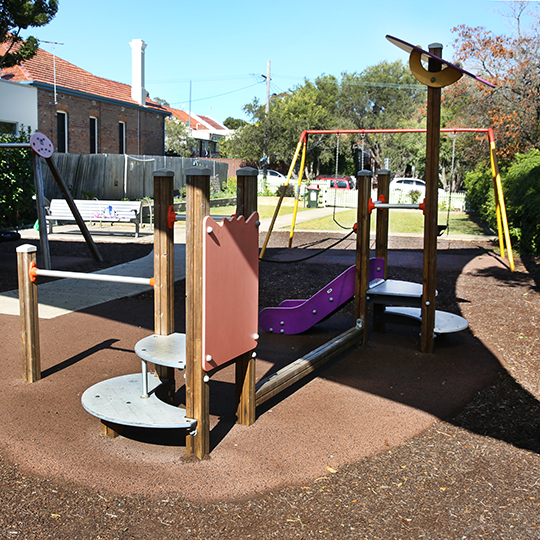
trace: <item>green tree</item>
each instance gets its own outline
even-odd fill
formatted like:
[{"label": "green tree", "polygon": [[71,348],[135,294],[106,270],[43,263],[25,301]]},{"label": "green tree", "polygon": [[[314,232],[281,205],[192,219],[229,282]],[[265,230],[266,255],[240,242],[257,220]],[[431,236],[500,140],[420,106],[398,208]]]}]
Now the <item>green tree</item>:
[{"label": "green tree", "polygon": [[[32,198],[34,191],[34,183],[31,153],[30,149],[19,149],[15,148],[9,149],[0,149],[0,228],[11,228],[31,223],[35,220],[34,202]],[[10,135],[0,135],[0,143],[16,143],[29,142],[31,133],[29,129],[21,129],[20,136]]]},{"label": "green tree", "polygon": [[173,117],[166,120],[165,125],[165,147],[166,155],[182,157],[191,157],[193,153],[194,143],[194,139],[190,136],[189,131],[186,125],[175,117]]},{"label": "green tree", "polygon": [[247,124],[246,120],[240,119],[236,119],[231,117],[227,117],[223,122],[223,125],[227,128],[231,130],[235,130]]},{"label": "green tree", "polygon": [[[385,61],[369,67],[360,73],[342,73],[341,90],[339,102],[339,112],[352,129],[391,129],[423,127],[423,117],[417,113],[425,105],[426,95],[425,87],[416,80],[408,68],[401,61],[391,62]],[[367,135],[363,145],[375,159],[377,167],[383,167],[385,158],[389,158],[392,164],[392,171],[400,175],[404,174],[407,167],[415,166],[418,171],[420,164],[417,158],[420,153],[419,139],[415,136],[393,135]],[[357,137],[355,149],[362,145]]]},{"label": "green tree", "polygon": [[58,0],[0,0],[0,42],[6,46],[7,50],[0,58],[0,68],[7,68],[21,63],[33,57],[37,53],[39,42],[35,37],[30,36],[25,40],[20,36],[20,32],[31,27],[40,27],[49,23],[57,13],[58,7]]},{"label": "green tree", "polygon": [[540,149],[540,39],[536,23],[527,28],[523,23],[524,14],[529,10],[534,10],[538,14],[540,9],[531,3],[520,1],[512,4],[509,16],[514,22],[514,29],[512,33],[498,35],[483,27],[472,28],[464,25],[454,28],[457,59],[497,86],[493,89],[467,78],[450,90],[449,94],[457,104],[457,122],[461,125],[493,128],[497,139],[498,154],[509,163],[517,153],[524,153],[534,148]]}]

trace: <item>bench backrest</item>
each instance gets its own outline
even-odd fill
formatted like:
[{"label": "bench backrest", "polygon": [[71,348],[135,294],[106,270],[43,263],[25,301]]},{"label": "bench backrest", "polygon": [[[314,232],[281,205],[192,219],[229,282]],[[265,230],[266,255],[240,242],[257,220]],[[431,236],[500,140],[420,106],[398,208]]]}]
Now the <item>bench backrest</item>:
[{"label": "bench backrest", "polygon": [[[74,201],[84,221],[88,221],[96,219],[108,219],[131,220],[138,216],[140,220],[141,214],[142,201],[122,201],[88,200],[80,200],[76,199]],[[66,200],[62,199],[53,199],[50,203],[50,207],[49,211],[50,215],[59,220],[65,219],[70,220],[74,219]]]}]

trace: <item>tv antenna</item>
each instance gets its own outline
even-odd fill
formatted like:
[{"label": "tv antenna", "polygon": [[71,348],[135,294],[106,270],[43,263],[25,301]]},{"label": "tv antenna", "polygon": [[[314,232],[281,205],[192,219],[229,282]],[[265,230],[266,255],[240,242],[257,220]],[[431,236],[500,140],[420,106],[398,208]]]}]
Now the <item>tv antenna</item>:
[{"label": "tv antenna", "polygon": [[63,43],[52,41],[39,40],[43,43],[52,44],[53,46],[53,74],[54,82],[53,87],[54,85],[54,104],[57,105],[57,94],[56,87],[57,89],[56,78],[56,60],[55,49],[56,45],[64,45],[64,43]]}]

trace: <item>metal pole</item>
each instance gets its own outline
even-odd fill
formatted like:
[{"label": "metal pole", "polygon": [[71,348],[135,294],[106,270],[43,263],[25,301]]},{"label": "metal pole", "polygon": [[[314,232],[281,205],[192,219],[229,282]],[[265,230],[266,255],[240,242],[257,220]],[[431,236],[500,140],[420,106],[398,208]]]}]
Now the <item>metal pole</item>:
[{"label": "metal pole", "polygon": [[45,207],[45,200],[43,186],[43,182],[41,162],[40,156],[36,153],[32,151],[32,157],[34,176],[34,180],[36,199],[36,206],[38,218],[40,242],[42,253],[42,258],[43,264],[46,269],[51,269],[51,261],[48,237],[47,234],[47,227]]}]

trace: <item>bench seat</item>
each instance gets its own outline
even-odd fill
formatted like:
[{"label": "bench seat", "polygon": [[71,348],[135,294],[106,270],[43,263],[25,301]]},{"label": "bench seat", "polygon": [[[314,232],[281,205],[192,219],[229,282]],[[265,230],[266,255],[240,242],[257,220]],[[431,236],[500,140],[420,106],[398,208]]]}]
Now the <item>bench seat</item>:
[{"label": "bench seat", "polygon": [[[97,223],[101,224],[105,222],[112,223],[118,222],[133,223],[135,226],[135,238],[139,236],[140,225],[142,222],[142,206],[145,201],[91,200],[83,200],[75,199],[74,202],[84,222]],[[53,224],[59,222],[74,222],[76,221],[66,200],[64,199],[52,199],[47,210],[46,219],[49,225],[49,233],[53,233]]]}]

